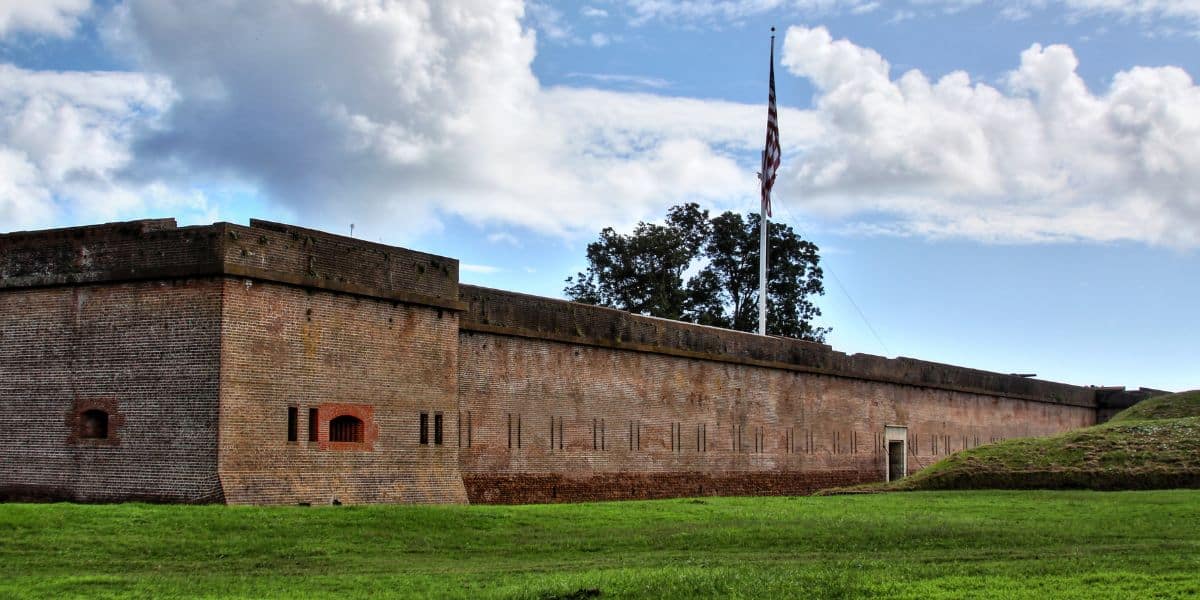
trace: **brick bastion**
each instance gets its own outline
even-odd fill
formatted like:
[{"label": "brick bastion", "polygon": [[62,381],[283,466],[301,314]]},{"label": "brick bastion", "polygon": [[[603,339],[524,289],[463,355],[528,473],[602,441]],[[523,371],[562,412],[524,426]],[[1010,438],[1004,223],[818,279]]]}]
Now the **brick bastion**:
[{"label": "brick bastion", "polygon": [[1047,435],[1096,423],[1120,393],[910,359],[839,353],[826,345],[692,325],[559,300],[459,284],[458,260],[262,220],[177,228],[172,218],[0,235],[0,424],[10,442],[0,447],[0,498],[90,501],[222,502],[240,504],[542,502],[714,495],[801,494],[823,487],[900,477],[957,450],[1011,437]]}]

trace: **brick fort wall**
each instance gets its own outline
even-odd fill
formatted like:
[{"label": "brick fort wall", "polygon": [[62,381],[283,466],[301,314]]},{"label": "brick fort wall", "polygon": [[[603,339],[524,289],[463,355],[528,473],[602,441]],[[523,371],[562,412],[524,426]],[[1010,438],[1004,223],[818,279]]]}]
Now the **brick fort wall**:
[{"label": "brick fort wall", "polygon": [[[77,501],[139,500],[181,502],[210,502],[223,500],[217,474],[217,414],[220,330],[221,282],[210,279],[179,280],[0,291],[0,431],[4,431],[6,443],[0,446],[0,499],[65,499]],[[89,439],[78,436],[80,414],[97,408],[110,414],[108,440]]]},{"label": "brick fort wall", "polygon": [[92,501],[146,500],[254,504],[413,502],[540,502],[726,494],[798,494],[824,487],[884,479],[888,463],[884,427],[904,427],[908,471],[914,471],[956,450],[1015,436],[1044,435],[1092,424],[1097,418],[1097,390],[911,359],[840,353],[823,344],[752,335],[458,283],[457,260],[272,222],[178,227],[168,219],[0,235],[0,424],[11,442],[0,449],[0,497]]},{"label": "brick fort wall", "polygon": [[[469,303],[460,338],[459,404],[472,429],[462,449],[462,469],[471,501],[509,503],[711,495],[799,494],[826,487],[884,479],[886,470],[885,426],[907,426],[910,473],[955,451],[1010,437],[1050,434],[1095,423],[1095,410],[1078,388],[917,361],[839,356],[824,345],[768,338],[630,315],[624,312],[463,285],[463,300]],[[866,363],[875,368],[854,373],[856,366]],[[972,387],[993,386],[992,394]]]}]

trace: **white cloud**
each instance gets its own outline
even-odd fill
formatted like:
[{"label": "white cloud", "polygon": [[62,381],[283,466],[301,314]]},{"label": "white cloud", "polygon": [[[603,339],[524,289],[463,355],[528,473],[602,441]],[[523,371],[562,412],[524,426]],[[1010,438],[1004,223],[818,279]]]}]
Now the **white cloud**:
[{"label": "white cloud", "polygon": [[1102,95],[1090,92],[1076,72],[1077,58],[1068,46],[1030,47],[1001,89],[973,81],[960,71],[932,81],[915,69],[892,79],[889,65],[878,53],[845,40],[833,40],[825,28],[789,28],[782,61],[793,74],[810,79],[818,87],[815,114],[825,134],[791,170],[781,170],[780,189],[829,214],[862,216],[859,230],[1011,241],[1128,239],[1184,246],[1200,245],[1200,90],[1183,70],[1174,67],[1138,68],[1118,73]]},{"label": "white cloud", "polygon": [[666,88],[671,86],[671,82],[661,78],[624,74],[602,73],[587,73],[573,72],[567,74],[567,77],[578,79],[586,79],[607,84],[629,85],[634,86],[655,89],[659,89]]},{"label": "white cloud", "polygon": [[523,246],[522,245],[521,241],[513,234],[506,232],[497,232],[486,235],[487,241],[494,244],[505,243],[517,247]]},{"label": "white cloud", "polygon": [[472,264],[466,263],[460,263],[460,270],[464,272],[480,274],[492,274],[503,271],[501,268],[489,265]]},{"label": "white cloud", "polygon": [[637,24],[656,19],[682,21],[723,23],[743,19],[775,10],[785,10],[792,13],[816,15],[848,11],[857,14],[870,12],[879,7],[879,3],[871,0],[690,0],[683,2],[668,0],[626,0],[626,4],[632,12],[632,22]]},{"label": "white cloud", "polygon": [[120,176],[133,158],[129,147],[135,122],[149,123],[170,103],[174,95],[166,79],[131,73],[36,72],[0,63],[0,230],[42,227],[60,223],[110,220],[140,212],[150,206],[182,208],[192,212],[206,210],[203,197],[186,190],[178,190],[153,182],[130,183]]},{"label": "white cloud", "polygon": [[238,175],[306,221],[316,224],[361,223],[364,237],[425,227],[438,214],[452,214],[478,224],[518,225],[553,234],[591,232],[598,223],[623,224],[658,214],[671,203],[689,199],[729,202],[755,187],[753,172],[737,164],[737,154],[762,143],[763,107],[572,88],[543,89],[530,70],[535,50],[533,33],[521,26],[522,6],[518,1],[464,0],[433,2],[314,1],[301,4],[247,1],[220,4],[131,0],[119,26],[136,42],[142,67],[169,79],[181,95],[165,115],[160,129],[136,145],[146,177]]},{"label": "white cloud", "polygon": [[77,27],[80,16],[89,11],[91,7],[91,0],[0,0],[0,38],[19,32],[24,32],[62,37],[70,35]]},{"label": "white cloud", "polygon": [[599,19],[605,18],[609,15],[606,10],[591,6],[584,6],[580,11],[583,16],[590,18]]},{"label": "white cloud", "polygon": [[[1194,28],[1200,27],[1200,2],[1194,0],[908,0],[890,4],[895,11],[893,18],[913,15],[912,11],[899,6],[936,8],[946,13],[956,13],[966,9],[985,5],[995,7],[1004,18],[1022,19],[1031,15],[1032,11],[1052,9],[1062,11],[1073,17],[1097,15],[1150,22],[1168,20],[1184,20]],[[883,3],[869,0],[690,0],[683,2],[664,0],[624,0],[631,13],[630,21],[635,24],[658,20],[721,24],[775,11],[787,14],[810,16],[832,14],[867,14],[883,7]]]},{"label": "white cloud", "polygon": [[[355,221],[368,240],[435,228],[444,214],[491,228],[522,227],[556,235],[593,234],[597,224],[628,225],[681,201],[701,201],[716,209],[738,207],[756,194],[751,158],[762,148],[764,106],[572,87],[543,88],[532,73],[534,33],[522,25],[523,7],[517,0],[409,0],[384,4],[368,0],[313,0],[302,4],[229,0],[219,5],[178,0],[128,0],[113,24],[146,73],[37,73],[10,67],[0,69],[0,229],[34,226],[70,213],[97,220],[138,210],[206,212],[204,195],[189,191],[196,181],[240,181],[306,224],[338,228]],[[1067,46],[1031,47],[1002,86],[985,85],[960,72],[932,81],[916,70],[894,78],[883,56],[817,29],[791,28],[781,54],[792,74],[812,80],[818,92],[812,111],[780,107],[785,156],[778,187],[781,198],[802,198],[813,211],[848,220],[857,231],[994,240],[1125,239],[1200,246],[1200,95],[1186,72],[1176,68],[1136,68],[1118,74],[1104,92],[1090,92],[1075,72],[1075,56]]]},{"label": "white cloud", "polygon": [[525,7],[525,14],[534,27],[549,39],[556,41],[571,41],[575,37],[572,28],[561,11],[551,5],[534,0],[530,0]]},{"label": "white cloud", "polygon": [[609,45],[612,39],[607,34],[600,32],[591,33],[590,42],[594,47],[603,47]]}]

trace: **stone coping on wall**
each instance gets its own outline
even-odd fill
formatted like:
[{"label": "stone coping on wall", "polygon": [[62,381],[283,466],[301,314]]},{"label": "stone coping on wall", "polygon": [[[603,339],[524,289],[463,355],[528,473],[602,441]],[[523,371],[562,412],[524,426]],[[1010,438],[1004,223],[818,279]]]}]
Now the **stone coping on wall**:
[{"label": "stone coping on wall", "polygon": [[460,285],[461,300],[468,306],[459,321],[462,330],[669,355],[859,379],[1094,408],[1095,389],[901,357],[892,359],[868,354],[847,355],[823,344],[787,338],[760,335],[638,315],[614,309],[470,285]]},{"label": "stone coping on wall", "polygon": [[458,301],[458,261],[454,259],[268,221],[251,220],[250,227],[223,222],[210,225],[178,227],[174,219],[156,219],[47,230],[0,234],[0,289],[81,284],[120,281],[211,276],[237,276],[430,306],[458,311],[465,307]]}]

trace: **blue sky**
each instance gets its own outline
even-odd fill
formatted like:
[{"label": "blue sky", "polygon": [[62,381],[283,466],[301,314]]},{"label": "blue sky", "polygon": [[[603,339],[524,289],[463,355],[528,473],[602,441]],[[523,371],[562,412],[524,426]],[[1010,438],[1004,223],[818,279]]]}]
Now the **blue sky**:
[{"label": "blue sky", "polygon": [[520,2],[516,0],[229,2],[47,0],[36,3],[0,3],[0,232],[142,217],[177,216],[184,224],[271,218],[355,235],[460,258],[466,282],[558,297],[566,277],[584,268],[584,248],[601,228],[658,219],[671,204],[693,200],[712,211],[755,209],[755,166],[764,135],[768,30],[777,27],[776,70],[784,157],[776,190],[776,216],[820,245],[827,272],[820,324],[834,329],[828,340],[840,351],[913,357],[1082,384],[1200,388],[1197,352],[1200,220],[1200,3],[1139,0],[921,1],[799,0]]}]

